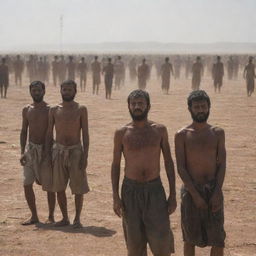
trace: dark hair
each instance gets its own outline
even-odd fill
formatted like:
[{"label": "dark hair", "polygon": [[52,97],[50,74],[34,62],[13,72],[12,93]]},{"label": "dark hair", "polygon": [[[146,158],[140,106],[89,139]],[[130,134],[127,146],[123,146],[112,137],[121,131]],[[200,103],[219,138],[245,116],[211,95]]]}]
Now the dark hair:
[{"label": "dark hair", "polygon": [[165,61],[169,61],[169,57],[167,57],[166,56]]},{"label": "dark hair", "polygon": [[187,103],[190,108],[192,106],[192,101],[197,101],[206,100],[208,104],[208,105],[210,109],[211,104],[210,99],[206,92],[203,90],[194,90],[196,91],[192,91],[189,95],[187,99]]},{"label": "dark hair", "polygon": [[75,81],[71,80],[65,80],[61,85],[61,89],[63,86],[64,85],[69,85],[74,87],[76,92],[77,90],[77,83],[76,85]]},{"label": "dark hair", "polygon": [[131,99],[138,98],[144,98],[146,101],[148,106],[149,104],[150,106],[150,98],[148,92],[145,91],[140,89],[138,89],[133,91],[129,94],[129,95],[127,99],[128,104],[129,104]]},{"label": "dark hair", "polygon": [[45,84],[43,82],[36,80],[38,81],[33,81],[29,86],[30,92],[31,90],[34,86],[41,86],[42,89],[45,90]]}]

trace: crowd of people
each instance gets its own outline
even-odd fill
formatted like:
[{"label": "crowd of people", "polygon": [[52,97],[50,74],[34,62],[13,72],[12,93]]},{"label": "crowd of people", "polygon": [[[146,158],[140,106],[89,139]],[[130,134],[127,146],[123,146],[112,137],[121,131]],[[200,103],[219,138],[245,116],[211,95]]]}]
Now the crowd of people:
[{"label": "crowd of people", "polygon": [[81,91],[86,91],[88,72],[92,76],[92,82],[93,94],[98,94],[101,81],[104,80],[106,100],[111,98],[112,88],[118,90],[125,84],[127,72],[131,82],[137,81],[139,89],[146,89],[147,84],[150,79],[153,67],[155,68],[158,79],[161,79],[161,85],[163,93],[168,94],[170,87],[170,79],[181,79],[183,72],[185,79],[191,79],[191,88],[194,90],[199,90],[202,77],[208,75],[212,77],[215,92],[220,92],[225,74],[228,80],[236,80],[242,76],[246,81],[247,96],[251,96],[254,90],[255,68],[252,56],[243,55],[229,56],[225,55],[221,56],[203,55],[204,56],[181,55],[173,55],[170,57],[165,57],[161,55],[142,56],[123,55],[125,56],[102,56],[100,60],[98,56],[87,55],[83,56],[77,55],[64,56],[52,55],[43,56],[35,55],[10,55],[6,55],[1,57],[0,74],[0,79],[1,97],[5,99],[10,81],[10,76],[13,76],[13,84],[21,87],[25,76],[31,82],[37,80],[41,81],[46,84],[60,85],[65,80],[70,79],[75,81],[79,81]]}]

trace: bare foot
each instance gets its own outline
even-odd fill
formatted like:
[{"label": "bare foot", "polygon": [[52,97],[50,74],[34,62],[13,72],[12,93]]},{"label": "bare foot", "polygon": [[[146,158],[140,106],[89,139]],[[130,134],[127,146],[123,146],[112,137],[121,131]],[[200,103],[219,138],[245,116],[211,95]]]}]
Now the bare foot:
[{"label": "bare foot", "polygon": [[34,224],[39,223],[39,219],[37,218],[33,219],[35,218],[31,218],[27,220],[21,223],[21,224],[25,226],[29,225],[33,225]]},{"label": "bare foot", "polygon": [[55,222],[55,221],[53,217],[49,217],[45,222],[45,224],[54,224]]},{"label": "bare foot", "polygon": [[83,226],[80,221],[76,221],[75,219],[72,226],[74,229],[78,229],[83,227]]},{"label": "bare foot", "polygon": [[70,223],[68,219],[67,220],[65,219],[60,220],[62,221],[56,222],[54,226],[56,227],[60,227],[69,225]]}]

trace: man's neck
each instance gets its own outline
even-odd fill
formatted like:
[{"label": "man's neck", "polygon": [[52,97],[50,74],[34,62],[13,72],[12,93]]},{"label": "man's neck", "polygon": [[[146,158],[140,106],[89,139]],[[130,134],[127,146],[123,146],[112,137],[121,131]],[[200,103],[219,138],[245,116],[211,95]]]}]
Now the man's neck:
[{"label": "man's neck", "polygon": [[133,123],[134,127],[139,128],[143,128],[148,125],[148,119],[146,118],[142,120],[133,120]]},{"label": "man's neck", "polygon": [[74,103],[74,100],[70,101],[63,101],[62,103],[63,107],[69,107],[73,105],[74,105],[75,101]]},{"label": "man's neck", "polygon": [[203,122],[201,123],[194,121],[193,120],[192,126],[194,129],[194,130],[198,131],[202,130],[207,127],[209,126],[207,122]]},{"label": "man's neck", "polygon": [[42,99],[42,101],[38,102],[33,101],[34,108],[35,107],[41,107],[45,105],[45,103]]}]

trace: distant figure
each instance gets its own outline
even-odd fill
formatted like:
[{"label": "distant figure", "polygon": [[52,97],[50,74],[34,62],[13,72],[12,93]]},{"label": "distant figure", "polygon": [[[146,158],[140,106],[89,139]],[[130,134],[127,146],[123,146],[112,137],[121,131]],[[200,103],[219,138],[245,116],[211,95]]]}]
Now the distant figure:
[{"label": "distant figure", "polygon": [[63,83],[66,78],[66,74],[67,68],[66,63],[64,57],[65,56],[61,56],[61,60],[59,62],[59,71],[58,69],[59,82],[60,84]]},{"label": "distant figure", "polygon": [[30,83],[32,83],[35,79],[36,81],[36,75],[37,71],[36,73],[37,67],[36,56],[30,55],[29,58],[30,59],[26,62],[27,72],[29,79]]},{"label": "distant figure", "polygon": [[108,58],[108,64],[104,66],[103,71],[104,75],[105,89],[106,95],[106,99],[111,99],[112,88],[114,72],[114,66],[111,62],[111,58]]},{"label": "distant figure", "polygon": [[130,80],[133,81],[135,80],[137,76],[136,63],[136,62],[135,58],[132,58],[129,63],[129,70]]},{"label": "distant figure", "polygon": [[121,83],[122,82],[124,78],[125,68],[123,61],[121,60],[121,56],[118,56],[118,57],[115,63],[114,64],[115,83],[115,89],[120,89]]},{"label": "distant figure", "polygon": [[59,71],[59,67],[58,56],[54,56],[54,60],[52,62],[52,71],[53,83],[56,88],[57,82]]},{"label": "distant figure", "polygon": [[253,57],[249,57],[249,61],[247,65],[245,66],[243,76],[246,80],[247,91],[247,95],[249,98],[254,91],[255,85],[254,78],[255,80],[255,65],[251,62],[253,61]]},{"label": "distant figure", "polygon": [[98,96],[99,90],[99,86],[101,82],[101,65],[99,61],[98,60],[98,56],[96,56],[95,55],[94,60],[91,65],[92,74],[93,88],[93,94],[95,94],[95,92]]},{"label": "distant figure", "polygon": [[45,83],[45,67],[43,59],[43,57],[40,57],[38,62],[37,65],[37,75],[36,79],[41,81]]},{"label": "distant figure", "polygon": [[73,60],[73,56],[69,56],[69,62],[67,64],[67,79],[69,80],[73,80],[74,82],[75,78],[75,71],[76,65],[74,61]]},{"label": "distant figure", "polygon": [[85,62],[85,58],[83,57],[82,56],[81,61],[78,65],[78,71],[80,79],[80,87],[82,92],[85,91],[86,87],[87,73],[87,63]]},{"label": "distant figure", "polygon": [[6,64],[6,59],[4,58],[2,58],[2,63],[0,65],[0,86],[1,94],[1,98],[6,98],[8,86],[9,86],[9,70],[7,65]]},{"label": "distant figure", "polygon": [[149,75],[150,71],[149,67],[146,63],[146,59],[144,58],[141,65],[140,64],[137,71],[138,79],[138,85],[139,89],[145,90],[146,89],[146,85]]},{"label": "distant figure", "polygon": [[190,57],[188,56],[185,63],[185,78],[188,79],[189,77],[190,71],[191,73],[192,66],[192,62]]},{"label": "distant figure", "polygon": [[22,82],[22,75],[24,68],[24,62],[21,60],[20,55],[17,55],[16,59],[13,64],[15,80],[15,85],[17,86],[18,84],[21,88]]},{"label": "distant figure", "polygon": [[163,93],[167,94],[169,93],[170,81],[171,72],[173,76],[173,68],[171,63],[169,63],[169,57],[167,57],[165,58],[165,62],[161,67],[161,71],[162,85],[162,89]]},{"label": "distant figure", "polygon": [[212,71],[212,76],[214,83],[215,92],[220,92],[222,86],[224,73],[224,67],[222,62],[221,61],[221,57],[219,56],[217,56],[217,62],[213,64]]},{"label": "distant figure", "polygon": [[178,57],[177,55],[174,61],[174,77],[175,79],[179,79],[180,77],[181,62],[179,55]]},{"label": "distant figure", "polygon": [[233,79],[234,69],[234,62],[232,56],[230,56],[228,61],[227,63],[227,67],[228,79],[231,80]]},{"label": "distant figure", "polygon": [[201,78],[203,74],[203,66],[201,62],[201,58],[199,56],[196,58],[196,62],[193,64],[192,69],[192,90],[198,90],[200,86],[201,80]]}]

